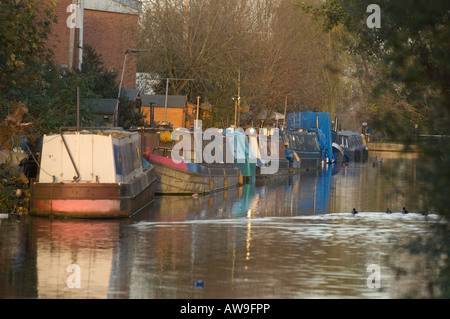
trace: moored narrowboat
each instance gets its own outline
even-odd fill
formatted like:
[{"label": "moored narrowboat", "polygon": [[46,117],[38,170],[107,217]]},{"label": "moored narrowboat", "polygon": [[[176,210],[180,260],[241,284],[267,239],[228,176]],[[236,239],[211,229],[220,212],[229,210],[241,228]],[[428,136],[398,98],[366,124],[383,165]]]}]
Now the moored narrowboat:
[{"label": "moored narrowboat", "polygon": [[37,180],[31,183],[30,215],[76,218],[110,218],[129,217],[148,205],[155,195],[156,175],[152,164],[143,160],[139,135],[132,132],[127,132],[120,129],[98,128],[61,128],[59,134],[45,135],[43,139],[39,170]]},{"label": "moored narrowboat", "polygon": [[287,127],[289,131],[305,131],[316,134],[317,139],[321,155],[322,162],[328,164],[334,162],[334,158],[332,146],[333,140],[331,125],[330,114],[327,112],[315,112],[305,111],[307,112],[295,113],[288,113],[288,123]]},{"label": "moored narrowboat", "polygon": [[[227,162],[227,137],[221,133],[214,133],[220,140],[216,141],[217,148],[213,151],[215,159],[207,158],[208,152],[204,152],[206,147],[212,147],[211,140],[204,140],[202,135],[200,141],[194,142],[194,134],[187,129],[165,130],[150,128],[137,129],[140,135],[144,156],[154,166],[157,177],[156,190],[156,195],[179,195],[208,194],[224,190],[241,185],[254,173],[251,165],[245,159],[240,163],[236,163],[233,158],[233,162]],[[177,142],[186,144],[178,150],[176,146]],[[176,158],[172,158],[174,150],[178,153]],[[196,146],[200,151],[195,151]],[[201,159],[196,158],[200,155]]]},{"label": "moored narrowboat", "polygon": [[157,178],[156,195],[203,195],[220,191],[225,190],[232,187],[236,187],[243,184],[243,180],[239,169],[232,164],[208,165],[203,165],[192,163],[181,162],[162,156],[153,154],[149,154],[149,160],[154,165]]},{"label": "moored narrowboat", "polygon": [[368,148],[363,142],[361,134],[357,132],[347,131],[338,131],[337,134],[337,143],[344,151],[346,156],[349,160],[358,161],[364,161],[368,159]]},{"label": "moored narrowboat", "polygon": [[249,145],[253,155],[255,156],[256,166],[255,178],[258,180],[288,175],[290,174],[290,164],[286,157],[286,155],[283,140],[279,134],[279,129],[278,134],[274,135],[274,129],[261,129],[257,135],[254,128],[254,134],[248,134]]},{"label": "moored narrowboat", "polygon": [[317,168],[321,166],[322,159],[322,155],[318,141],[317,134],[303,131],[279,131],[284,144],[286,156],[290,163],[292,173]]}]

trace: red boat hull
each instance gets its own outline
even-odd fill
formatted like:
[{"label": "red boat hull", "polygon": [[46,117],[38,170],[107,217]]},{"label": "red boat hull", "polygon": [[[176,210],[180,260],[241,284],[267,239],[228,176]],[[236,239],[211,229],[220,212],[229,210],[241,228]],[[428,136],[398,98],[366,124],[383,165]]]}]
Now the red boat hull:
[{"label": "red boat hull", "polygon": [[155,195],[156,176],[153,170],[130,183],[126,184],[110,183],[32,183],[30,209],[30,214],[38,216],[76,218],[122,218],[131,216],[151,202]]}]

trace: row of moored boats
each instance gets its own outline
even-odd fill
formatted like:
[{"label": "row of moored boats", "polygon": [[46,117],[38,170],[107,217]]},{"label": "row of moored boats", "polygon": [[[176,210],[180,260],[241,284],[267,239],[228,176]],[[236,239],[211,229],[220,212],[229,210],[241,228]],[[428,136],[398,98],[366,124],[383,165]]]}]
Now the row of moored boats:
[{"label": "row of moored boats", "polygon": [[266,179],[295,174],[329,164],[342,161],[367,159],[367,149],[360,134],[355,132],[327,130],[320,126],[318,119],[323,113],[314,113],[316,120],[315,127],[292,128],[287,130],[264,129],[241,131],[231,128],[223,130],[207,130],[199,134],[185,129],[145,128],[125,130],[118,128],[61,128],[58,134],[44,135],[39,156],[39,169],[35,180],[31,184],[30,214],[44,216],[84,218],[113,218],[128,217],[148,206],[157,195],[175,195],[179,196],[208,194],[240,186],[254,179]]}]

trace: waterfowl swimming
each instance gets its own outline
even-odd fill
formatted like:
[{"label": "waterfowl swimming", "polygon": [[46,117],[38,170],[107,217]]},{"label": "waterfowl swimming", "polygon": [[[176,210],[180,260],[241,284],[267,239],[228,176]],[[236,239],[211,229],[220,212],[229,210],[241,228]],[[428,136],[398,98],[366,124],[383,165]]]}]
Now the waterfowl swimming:
[{"label": "waterfowl swimming", "polygon": [[424,211],[419,212],[424,216],[428,216],[429,212],[428,214],[428,210]]},{"label": "waterfowl swimming", "polygon": [[355,208],[353,208],[352,213],[351,211],[352,215],[358,214],[358,210],[357,212]]},{"label": "waterfowl swimming", "polygon": [[375,161],[377,162],[373,162],[373,167],[381,166],[382,165],[382,161]]},{"label": "waterfowl swimming", "polygon": [[388,207],[386,211],[387,214],[391,214],[392,212]]},{"label": "waterfowl swimming", "polygon": [[404,207],[403,206],[402,213],[403,214],[408,214],[409,213],[408,210]]},{"label": "waterfowl swimming", "polygon": [[420,212],[424,217],[425,215],[425,220],[428,221],[428,213],[429,215],[428,209],[426,211],[422,211]]}]

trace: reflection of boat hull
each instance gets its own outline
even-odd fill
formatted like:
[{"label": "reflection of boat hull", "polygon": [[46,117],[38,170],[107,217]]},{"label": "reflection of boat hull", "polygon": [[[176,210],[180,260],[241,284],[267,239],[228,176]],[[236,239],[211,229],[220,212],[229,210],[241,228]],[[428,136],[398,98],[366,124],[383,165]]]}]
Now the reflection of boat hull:
[{"label": "reflection of boat hull", "polygon": [[[115,220],[102,220],[66,219],[58,218],[54,219],[37,217],[30,220],[31,228],[39,230],[27,235],[32,237],[27,240],[32,243],[27,250],[31,253],[35,272],[33,276],[34,280],[26,280],[27,287],[34,282],[34,294],[27,297],[42,299],[54,298],[65,299],[105,299],[111,296],[110,291],[115,282],[112,278],[112,274],[118,259],[117,239],[123,222],[118,224]],[[123,281],[128,279],[123,276],[118,276]],[[25,271],[29,271],[30,267],[25,267]],[[114,297],[119,298],[117,292]]]},{"label": "reflection of boat hull", "polygon": [[243,179],[240,174],[240,170],[232,165],[220,164],[209,167],[190,163],[177,163],[170,159],[150,153],[149,158],[155,169],[157,180],[156,193],[166,195],[178,195],[205,194],[223,190],[243,184]]},{"label": "reflection of boat hull", "polygon": [[285,159],[279,159],[278,162],[278,168],[276,172],[272,174],[263,174],[262,171],[262,167],[260,166],[256,166],[256,174],[255,176],[257,180],[284,176],[291,174],[291,171],[289,161]]},{"label": "reflection of boat hull", "polygon": [[318,169],[321,165],[321,161],[318,157],[314,159],[301,157],[297,155],[300,158],[296,161],[295,156],[291,166],[291,172],[303,171],[307,171],[310,169]]},{"label": "reflection of boat hull", "polygon": [[346,153],[350,160],[357,161],[363,161],[368,159],[368,150],[364,148],[359,149],[357,148],[344,148],[345,153],[345,155]]},{"label": "reflection of boat hull", "polygon": [[40,216],[70,217],[73,218],[116,218],[129,217],[147,205],[153,198],[155,194],[156,178],[154,170],[152,169],[130,183],[123,184],[115,183],[38,183],[32,184],[32,192],[31,209],[30,214]]}]

